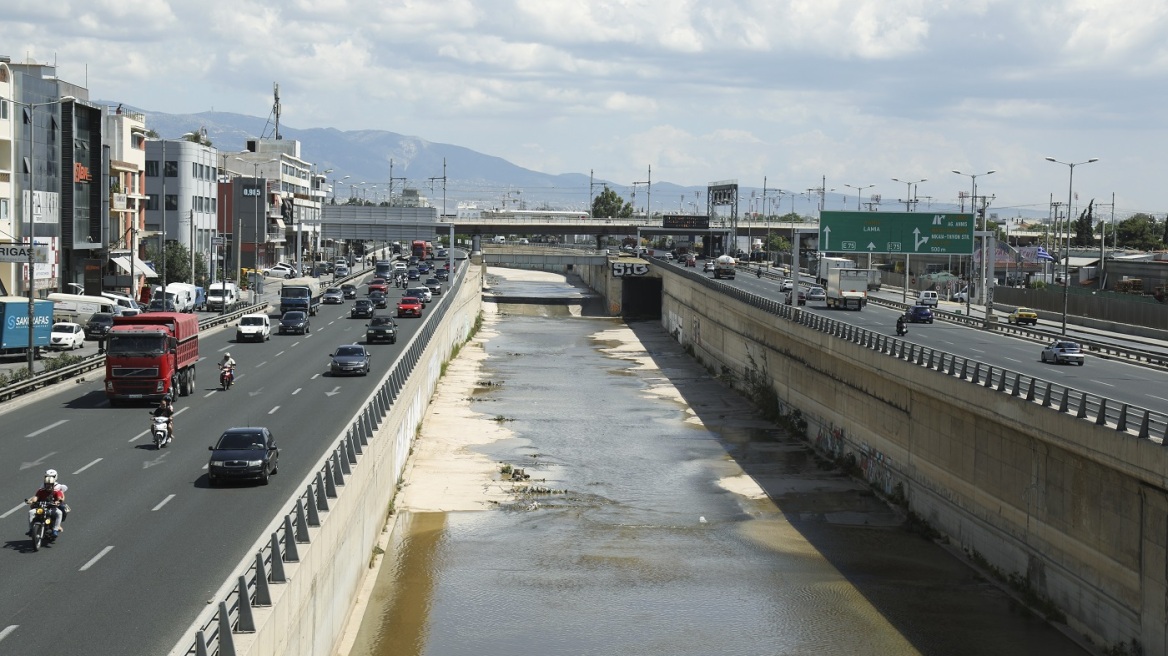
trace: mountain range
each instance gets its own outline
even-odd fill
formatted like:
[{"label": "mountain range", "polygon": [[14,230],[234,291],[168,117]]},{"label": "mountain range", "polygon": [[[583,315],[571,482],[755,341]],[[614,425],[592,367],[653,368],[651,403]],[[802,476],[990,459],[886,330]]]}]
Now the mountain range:
[{"label": "mountain range", "polygon": [[[502,158],[451,144],[438,143],[383,130],[361,130],[343,131],[332,128],[296,128],[283,124],[279,125],[280,139],[300,141],[302,159],[315,165],[316,172],[328,171],[329,182],[344,180],[335,190],[338,198],[363,193],[351,186],[359,182],[379,185],[375,191],[364,191],[367,200],[378,194],[384,200],[392,176],[395,195],[404,187],[416,188],[435,206],[441,207],[444,161],[446,181],[446,213],[453,213],[460,203],[482,209],[588,210],[590,185],[595,195],[606,185],[634,204],[634,209],[644,212],[647,192],[652,194],[653,212],[692,213],[694,199],[702,198],[696,212],[704,215],[706,188],[653,181],[651,189],[638,184],[635,199],[632,187],[575,173],[547,174],[517,166]],[[212,111],[193,114],[169,114],[131,107],[146,116],[146,127],[166,139],[179,139],[185,134],[204,130],[211,143],[222,152],[242,152],[248,139],[272,138],[275,124],[267,119],[233,113]],[[798,196],[793,211],[814,216],[817,202]],[[752,191],[761,196],[761,191],[742,186],[739,191],[740,212],[746,212]],[[782,200],[782,211],[791,211],[790,196]],[[843,198],[828,194],[828,207]]]}]

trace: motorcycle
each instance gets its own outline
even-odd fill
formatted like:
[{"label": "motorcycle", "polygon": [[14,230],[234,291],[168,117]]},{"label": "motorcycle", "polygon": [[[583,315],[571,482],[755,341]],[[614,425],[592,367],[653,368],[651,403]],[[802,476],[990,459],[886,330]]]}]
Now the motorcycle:
[{"label": "motorcycle", "polygon": [[907,324],[902,321],[898,321],[896,325],[896,332],[898,336],[902,336],[906,335],[908,331]]},{"label": "motorcycle", "polygon": [[152,416],[151,432],[153,437],[154,444],[156,449],[160,449],[170,442],[171,438],[169,428],[169,418],[164,416]]},{"label": "motorcycle", "polygon": [[225,368],[221,367],[220,382],[221,387],[225,392],[233,384],[234,376],[234,371],[232,367],[227,367]]},{"label": "motorcycle", "polygon": [[53,505],[49,500],[33,501],[34,513],[30,534],[33,544],[33,550],[38,552],[42,545],[50,544],[54,542],[56,538],[54,521]]}]

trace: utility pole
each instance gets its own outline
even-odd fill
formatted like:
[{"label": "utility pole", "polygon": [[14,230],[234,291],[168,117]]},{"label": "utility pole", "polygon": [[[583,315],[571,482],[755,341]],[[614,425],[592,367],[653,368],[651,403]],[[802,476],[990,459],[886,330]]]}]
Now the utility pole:
[{"label": "utility pole", "polygon": [[399,180],[403,182],[403,193],[404,191],[404,185],[407,177],[393,177],[394,160],[391,158],[390,166],[389,189],[389,198],[390,206],[395,206],[393,199],[392,189],[395,180]]},{"label": "utility pole", "polygon": [[596,218],[593,214],[593,210],[592,210],[594,199],[594,194],[593,194],[595,186],[601,186],[607,188],[606,183],[598,182],[594,182],[594,171],[590,168],[589,198],[588,212],[590,218]]}]

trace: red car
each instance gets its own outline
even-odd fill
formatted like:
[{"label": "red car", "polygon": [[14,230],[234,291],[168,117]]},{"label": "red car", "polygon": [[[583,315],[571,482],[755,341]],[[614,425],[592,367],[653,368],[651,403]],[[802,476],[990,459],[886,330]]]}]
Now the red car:
[{"label": "red car", "polygon": [[388,293],[388,285],[385,279],[381,278],[373,278],[368,284],[368,292],[379,291],[384,293]]},{"label": "red car", "polygon": [[411,296],[405,296],[399,302],[397,308],[397,316],[402,317],[411,316],[421,318],[423,305],[421,299]]}]

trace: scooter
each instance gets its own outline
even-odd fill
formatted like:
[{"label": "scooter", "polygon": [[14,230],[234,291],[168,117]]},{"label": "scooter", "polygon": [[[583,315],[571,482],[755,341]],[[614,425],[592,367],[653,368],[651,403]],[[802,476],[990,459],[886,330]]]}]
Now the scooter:
[{"label": "scooter", "polygon": [[172,440],[169,430],[169,418],[164,416],[152,416],[151,429],[153,440],[156,450],[162,448]]},{"label": "scooter", "polygon": [[220,385],[224,391],[228,390],[233,383],[234,377],[234,371],[232,367],[222,368],[221,366]]},{"label": "scooter", "polygon": [[898,336],[903,336],[907,334],[908,330],[907,323],[903,321],[898,321],[896,327],[896,332]]}]

